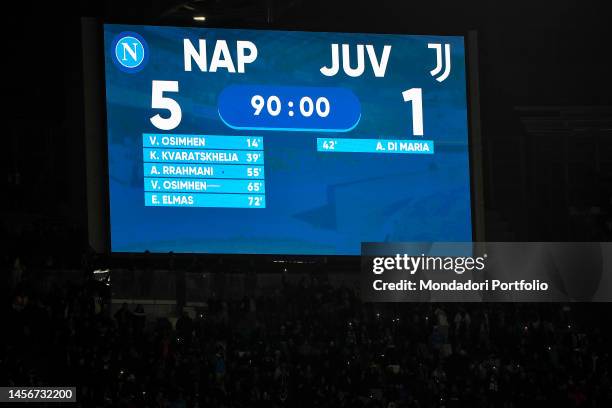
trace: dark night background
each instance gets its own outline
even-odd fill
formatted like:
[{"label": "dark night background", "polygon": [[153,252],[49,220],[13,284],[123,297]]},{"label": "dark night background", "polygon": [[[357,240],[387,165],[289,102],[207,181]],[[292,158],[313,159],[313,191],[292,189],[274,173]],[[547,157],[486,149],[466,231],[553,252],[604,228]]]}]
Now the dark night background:
[{"label": "dark night background", "polygon": [[[81,27],[81,17],[97,17],[107,22],[129,23],[422,34],[448,34],[478,31],[486,241],[610,241],[612,231],[612,23],[605,2],[571,0],[461,1],[208,0],[194,1],[13,2],[2,5],[2,80],[0,84],[3,148],[0,214],[5,241],[3,261],[0,367],[0,385],[78,385],[81,406],[266,407],[508,407],[525,406],[612,407],[611,304],[366,304],[338,276],[288,265],[291,273],[270,273],[246,262],[231,267],[221,259],[192,259],[178,267],[174,257],[119,260],[116,269],[94,280],[93,269],[110,266],[88,253]],[[206,15],[206,23],[194,23],[193,15]],[[277,286],[266,293],[264,286],[274,280]],[[579,270],[576,279],[589,279]]]}]

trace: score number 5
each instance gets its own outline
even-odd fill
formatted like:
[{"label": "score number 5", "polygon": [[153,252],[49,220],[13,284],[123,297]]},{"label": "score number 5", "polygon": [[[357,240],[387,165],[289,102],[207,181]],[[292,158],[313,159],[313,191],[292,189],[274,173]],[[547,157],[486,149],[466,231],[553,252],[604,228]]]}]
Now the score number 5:
[{"label": "score number 5", "polygon": [[168,81],[152,80],[151,108],[156,109],[163,109],[169,111],[170,116],[165,118],[158,114],[150,118],[151,123],[157,128],[161,130],[171,130],[175,128],[180,124],[182,117],[182,111],[180,106],[177,101],[169,97],[164,96],[164,92],[179,92],[179,86],[178,81]]}]

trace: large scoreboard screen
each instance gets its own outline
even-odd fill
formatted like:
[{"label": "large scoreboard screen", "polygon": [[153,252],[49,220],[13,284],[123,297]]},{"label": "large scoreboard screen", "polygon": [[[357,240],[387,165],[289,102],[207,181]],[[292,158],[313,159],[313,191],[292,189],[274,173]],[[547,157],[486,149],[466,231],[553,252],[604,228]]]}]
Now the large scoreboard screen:
[{"label": "large scoreboard screen", "polygon": [[110,224],[110,243],[112,252],[144,252],[321,255],[359,255],[362,241],[472,241],[472,230],[465,45],[463,36],[431,36],[168,27],[104,24],[104,46]]}]

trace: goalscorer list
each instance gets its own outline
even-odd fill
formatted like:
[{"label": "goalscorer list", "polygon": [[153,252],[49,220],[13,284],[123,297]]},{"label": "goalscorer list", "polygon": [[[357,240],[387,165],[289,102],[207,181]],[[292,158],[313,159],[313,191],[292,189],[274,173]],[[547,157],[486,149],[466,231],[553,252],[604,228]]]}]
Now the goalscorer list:
[{"label": "goalscorer list", "polygon": [[259,208],[265,208],[265,184],[263,138],[259,136],[189,135],[181,134],[154,134],[144,133],[143,139],[144,194],[145,206],[192,207]]}]

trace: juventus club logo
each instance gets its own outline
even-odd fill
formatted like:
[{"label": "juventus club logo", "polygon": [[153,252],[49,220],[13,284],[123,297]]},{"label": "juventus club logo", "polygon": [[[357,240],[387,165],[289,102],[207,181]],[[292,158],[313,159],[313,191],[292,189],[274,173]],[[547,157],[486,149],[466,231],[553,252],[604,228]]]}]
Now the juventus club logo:
[{"label": "juventus club logo", "polygon": [[[451,49],[450,44],[444,44],[444,60],[443,62],[442,47],[443,44],[439,43],[428,43],[428,49],[436,49],[436,67],[429,73],[439,82],[443,82],[449,76],[451,69]],[[441,75],[437,76],[441,72],[444,67],[444,70]]]}]

